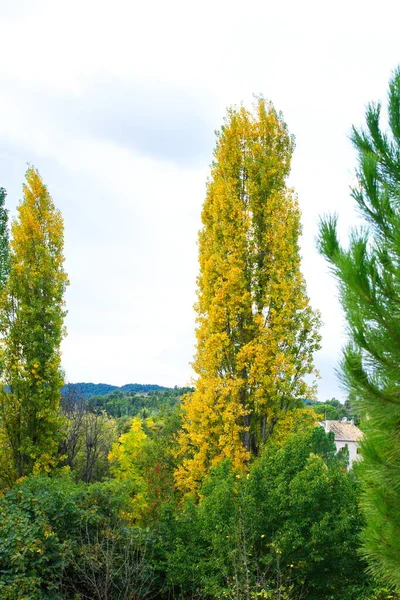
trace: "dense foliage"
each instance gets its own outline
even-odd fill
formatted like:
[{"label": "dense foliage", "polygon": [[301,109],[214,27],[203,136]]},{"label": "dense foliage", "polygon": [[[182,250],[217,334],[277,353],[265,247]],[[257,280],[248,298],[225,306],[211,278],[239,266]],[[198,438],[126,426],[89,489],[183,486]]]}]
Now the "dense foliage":
[{"label": "dense foliage", "polygon": [[347,321],[350,341],[344,352],[342,365],[343,379],[361,413],[366,416],[366,440],[362,447],[364,488],[363,505],[367,521],[363,534],[363,550],[369,561],[371,570],[400,588],[400,439],[399,434],[400,412],[400,378],[399,374],[400,350],[400,208],[400,70],[396,70],[390,83],[388,109],[389,132],[383,132],[380,125],[381,104],[371,104],[366,111],[366,130],[353,129],[352,141],[358,153],[357,185],[352,194],[366,227],[352,233],[348,250],[343,249],[339,243],[336,228],[336,217],[325,219],[321,225],[320,249],[329,261],[340,285],[341,298]]},{"label": "dense foliage", "polygon": [[63,320],[65,315],[64,294],[67,283],[67,277],[63,267],[63,220],[39,174],[35,169],[29,168],[26,174],[26,182],[23,187],[24,197],[18,208],[18,216],[12,224],[12,237],[10,247],[10,268],[8,277],[0,297],[0,331],[3,339],[2,378],[5,387],[0,396],[0,412],[1,424],[10,454],[9,458],[15,478],[52,467],[56,455],[60,428],[58,412],[63,374],[61,368],[60,344],[64,335]]},{"label": "dense foliage", "polygon": [[135,392],[123,392],[119,390],[114,391],[104,396],[92,396],[87,402],[87,409],[94,411],[104,411],[109,415],[115,417],[122,417],[127,416],[132,417],[140,414],[145,417],[152,413],[156,413],[167,407],[173,408],[179,401],[183,394],[193,391],[192,388],[176,388],[172,389],[168,389],[161,391],[149,391],[146,395]]},{"label": "dense foliage", "polygon": [[0,539],[7,541],[0,544],[0,582],[2,598],[8,599],[80,598],[128,599],[154,597],[161,599],[247,599],[260,598],[364,600],[374,597],[373,586],[357,553],[358,535],[363,522],[357,506],[359,487],[355,474],[346,468],[346,455],[336,455],[332,438],[321,428],[315,428],[305,412],[297,411],[291,417],[289,427],[283,423],[277,429],[261,456],[252,464],[248,475],[239,475],[227,458],[212,469],[202,486],[199,502],[189,498],[182,504],[174,491],[173,474],[175,466],[170,447],[180,422],[171,413],[162,423],[134,421],[130,432],[123,437],[113,451],[114,479],[90,485],[76,482],[66,473],[53,476],[30,476],[15,486],[0,499]]},{"label": "dense foliage", "polygon": [[129,525],[121,515],[129,500],[129,496],[123,485],[113,482],[89,486],[74,483],[67,475],[54,478],[43,476],[30,476],[8,492],[0,501],[0,593],[2,600],[20,600],[68,599],[73,598],[131,600],[148,597],[153,587],[152,565],[148,558],[151,544],[147,533]]},{"label": "dense foliage", "polygon": [[347,399],[345,403],[341,403],[336,397],[323,402],[319,401],[312,401],[310,400],[304,401],[304,404],[313,408],[314,412],[320,416],[320,420],[326,419],[329,420],[340,420],[345,419],[350,420],[354,420],[355,424],[360,425],[360,417],[358,411],[354,409],[352,405]]},{"label": "dense foliage", "polygon": [[5,207],[6,191],[5,189],[0,187],[0,290],[4,289],[8,277],[10,268],[9,245],[8,216],[8,212]]},{"label": "dense foliage", "polygon": [[201,503],[187,502],[175,521],[176,537],[169,542],[168,572],[170,581],[181,588],[182,597],[192,597],[193,588],[197,589],[197,597],[218,598],[259,598],[282,597],[318,599],[352,597],[368,585],[361,562],[354,550],[362,520],[357,508],[358,485],[353,473],[345,469],[346,456],[335,456],[334,444],[321,428],[309,427],[305,430],[288,436],[283,443],[279,435],[267,447],[261,457],[252,464],[248,475],[238,475],[227,458],[211,471],[201,490]]},{"label": "dense foliage", "polygon": [[259,453],[280,415],[313,393],[305,377],[313,372],[313,353],[319,346],[319,316],[310,308],[304,279],[300,270],[299,236],[301,231],[300,214],[295,193],[286,185],[293,149],[293,141],[282,118],[271,105],[259,98],[253,114],[243,107],[230,109],[217,141],[211,173],[202,213],[202,228],[199,235],[199,265],[197,315],[197,347],[193,366],[197,376],[195,393],[186,396],[183,427],[180,437],[182,463],[177,472],[177,484],[184,491],[196,490],[209,468],[225,457],[230,457],[235,468],[243,469],[252,455]]},{"label": "dense foliage", "polygon": [[100,384],[79,382],[80,383],[71,383],[67,384],[62,387],[62,394],[70,393],[72,389],[76,395],[82,396],[88,399],[94,396],[103,396],[115,391],[119,391],[123,393],[133,392],[136,393],[146,393],[154,391],[160,391],[170,389],[154,384],[126,384],[120,387],[107,384],[98,383]]}]

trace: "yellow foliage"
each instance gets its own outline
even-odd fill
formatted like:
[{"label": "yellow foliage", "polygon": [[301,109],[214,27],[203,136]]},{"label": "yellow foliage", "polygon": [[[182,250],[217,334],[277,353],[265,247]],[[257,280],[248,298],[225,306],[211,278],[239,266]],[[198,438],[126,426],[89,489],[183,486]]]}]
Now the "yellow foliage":
[{"label": "yellow foliage", "polygon": [[118,442],[113,444],[112,449],[108,457],[111,464],[111,472],[120,479],[134,476],[135,468],[135,461],[143,446],[143,442],[147,437],[143,430],[141,418],[134,418],[130,429],[128,433],[123,434],[119,437]]},{"label": "yellow foliage", "polygon": [[[138,459],[141,453],[144,449],[147,436],[143,429],[143,421],[138,417],[133,419],[131,427],[129,431],[119,437],[118,442],[114,443],[108,457],[110,464],[110,470],[115,478],[129,480],[132,484],[134,491],[132,499],[132,512],[131,517],[135,519],[143,513],[147,505],[147,482],[138,464]],[[146,425],[151,428],[154,422],[150,419],[146,419]]]},{"label": "yellow foliage", "polygon": [[285,411],[278,420],[271,437],[274,443],[279,446],[283,446],[290,436],[296,433],[304,432],[309,429],[313,429],[318,425],[319,417],[312,408],[299,408],[293,410]]},{"label": "yellow foliage", "polygon": [[58,447],[60,428],[59,406],[60,390],[63,380],[61,365],[60,343],[65,334],[63,320],[66,313],[65,309],[64,294],[68,281],[63,265],[63,220],[39,174],[35,169],[29,168],[26,174],[26,182],[23,187],[24,196],[18,208],[18,215],[12,226],[12,238],[10,246],[10,272],[5,286],[0,295],[0,331],[2,338],[1,358],[3,383],[12,391],[2,394],[0,401],[1,417],[11,454],[15,476],[48,471],[54,466]]},{"label": "yellow foliage", "polygon": [[230,109],[223,127],[219,134],[202,214],[203,227],[199,235],[199,265],[197,315],[197,349],[193,365],[197,376],[195,392],[185,397],[183,427],[178,439],[181,464],[176,473],[177,486],[184,492],[195,492],[210,467],[229,456],[235,468],[244,471],[251,455],[259,451],[279,416],[298,402],[300,398],[313,396],[313,389],[305,381],[304,376],[313,372],[313,351],[319,347],[319,315],[311,310],[301,272],[298,239],[301,231],[300,216],[296,195],[286,184],[293,148],[293,141],[282,118],[271,105],[260,99],[253,114],[242,107]]}]

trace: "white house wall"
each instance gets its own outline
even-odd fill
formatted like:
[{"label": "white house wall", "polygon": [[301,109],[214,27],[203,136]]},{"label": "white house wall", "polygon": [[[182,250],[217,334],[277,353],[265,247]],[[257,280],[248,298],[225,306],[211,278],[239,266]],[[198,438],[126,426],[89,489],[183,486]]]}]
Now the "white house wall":
[{"label": "white house wall", "polygon": [[356,442],[348,441],[339,441],[335,440],[335,444],[337,452],[343,448],[347,445],[348,446],[349,454],[349,467],[350,469],[354,461],[360,460],[360,456],[357,452],[358,445]]}]

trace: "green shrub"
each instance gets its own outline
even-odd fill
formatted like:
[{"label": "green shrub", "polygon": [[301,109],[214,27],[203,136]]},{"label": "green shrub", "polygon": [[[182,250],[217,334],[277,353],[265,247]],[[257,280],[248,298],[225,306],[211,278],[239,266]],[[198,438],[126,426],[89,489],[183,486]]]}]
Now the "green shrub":
[{"label": "green shrub", "polygon": [[75,598],[106,598],[110,600],[128,600],[137,596],[145,599],[152,585],[151,563],[147,559],[151,542],[143,531],[130,525],[122,516],[128,505],[129,491],[123,484],[113,481],[89,486],[75,483],[69,475],[59,477],[33,476],[24,479],[0,499],[0,589],[1,599],[24,600]]}]

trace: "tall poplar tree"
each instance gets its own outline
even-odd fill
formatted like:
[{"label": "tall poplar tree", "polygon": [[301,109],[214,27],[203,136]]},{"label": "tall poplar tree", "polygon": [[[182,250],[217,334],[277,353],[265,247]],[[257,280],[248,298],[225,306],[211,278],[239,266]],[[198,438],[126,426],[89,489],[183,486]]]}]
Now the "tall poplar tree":
[{"label": "tall poplar tree", "polygon": [[1,415],[3,428],[11,450],[16,477],[49,469],[54,462],[58,442],[59,426],[58,410],[63,376],[60,363],[60,344],[64,334],[63,320],[65,315],[64,296],[67,280],[63,265],[63,219],[53,202],[38,172],[29,167],[23,189],[24,197],[18,208],[18,218],[13,222],[10,258],[10,271],[1,301],[1,325],[3,341],[3,382],[5,387],[1,397]]},{"label": "tall poplar tree", "polygon": [[270,105],[260,98],[254,114],[242,107],[230,109],[217,139],[212,169],[202,213],[203,226],[199,235],[199,264],[197,318],[197,349],[193,366],[197,375],[196,391],[185,398],[183,428],[179,437],[181,465],[176,474],[177,484],[182,490],[195,490],[209,468],[226,456],[230,457],[235,468],[243,470],[252,454],[257,454],[280,415],[313,393],[303,376],[313,373],[313,353],[319,346],[319,316],[310,309],[304,278],[301,273],[298,239],[301,231],[300,214],[295,193],[286,186],[294,144],[281,115]]},{"label": "tall poplar tree", "polygon": [[395,71],[389,85],[388,110],[389,131],[382,131],[380,123],[381,104],[370,104],[366,110],[366,129],[353,128],[352,141],[358,155],[357,186],[352,191],[352,196],[365,223],[364,229],[352,231],[347,251],[338,242],[336,216],[322,219],[319,242],[320,250],[330,263],[340,287],[341,301],[347,318],[349,342],[343,353],[342,368],[343,380],[360,411],[365,416],[366,440],[362,446],[364,491],[362,503],[367,522],[363,535],[363,550],[374,573],[383,576],[400,590],[400,319],[400,68]]}]

